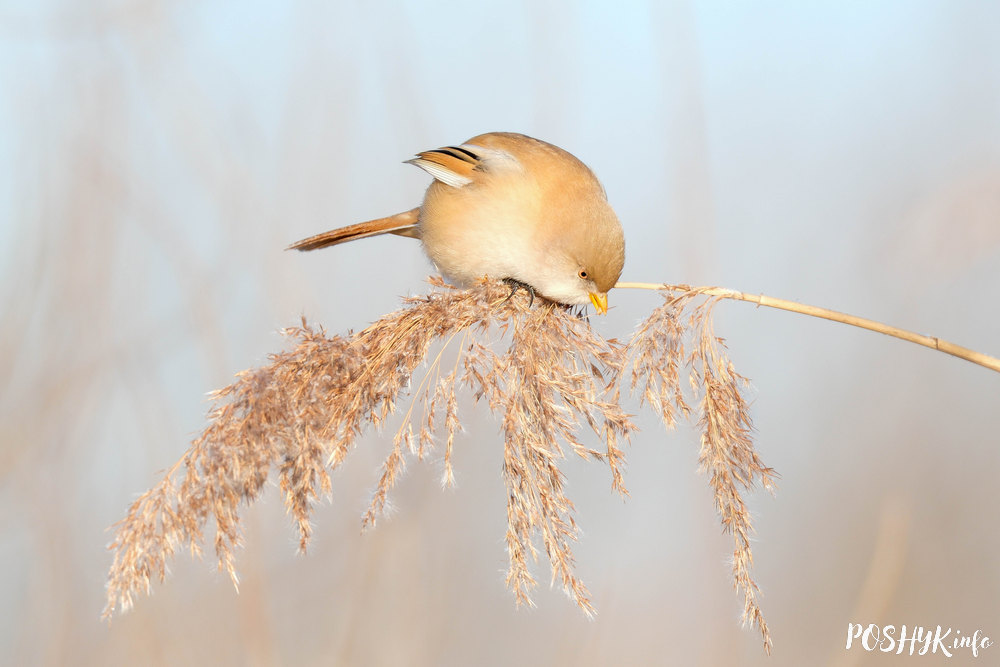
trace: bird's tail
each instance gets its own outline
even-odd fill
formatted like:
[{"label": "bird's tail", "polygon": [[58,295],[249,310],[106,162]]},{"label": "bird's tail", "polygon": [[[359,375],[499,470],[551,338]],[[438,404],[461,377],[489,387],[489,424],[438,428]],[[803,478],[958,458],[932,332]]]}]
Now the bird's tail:
[{"label": "bird's tail", "polygon": [[299,241],[291,245],[286,249],[294,249],[302,251],[314,250],[367,237],[389,233],[415,238],[419,238],[419,229],[417,225],[420,208],[415,208],[408,211],[387,217],[359,223],[325,232]]}]

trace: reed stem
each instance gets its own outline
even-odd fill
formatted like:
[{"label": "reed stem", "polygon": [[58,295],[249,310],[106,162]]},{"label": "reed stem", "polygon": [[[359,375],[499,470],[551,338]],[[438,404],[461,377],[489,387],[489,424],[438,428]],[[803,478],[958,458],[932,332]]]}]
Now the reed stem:
[{"label": "reed stem", "polygon": [[756,304],[834,321],[880,333],[946,353],[1000,373],[1000,359],[969,349],[939,338],[920,334],[872,320],[824,308],[759,294],[751,294],[719,287],[693,287],[685,285],[673,285],[653,283],[627,282],[618,282],[615,287],[620,288],[676,291],[697,291],[706,295],[749,302]]}]

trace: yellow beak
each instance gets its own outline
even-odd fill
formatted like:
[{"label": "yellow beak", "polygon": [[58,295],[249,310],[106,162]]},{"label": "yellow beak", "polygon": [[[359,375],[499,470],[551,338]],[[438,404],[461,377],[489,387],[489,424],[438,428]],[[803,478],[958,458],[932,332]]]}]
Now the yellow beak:
[{"label": "yellow beak", "polygon": [[605,315],[608,309],[607,302],[607,293],[597,293],[591,292],[589,295],[590,300],[598,314]]}]

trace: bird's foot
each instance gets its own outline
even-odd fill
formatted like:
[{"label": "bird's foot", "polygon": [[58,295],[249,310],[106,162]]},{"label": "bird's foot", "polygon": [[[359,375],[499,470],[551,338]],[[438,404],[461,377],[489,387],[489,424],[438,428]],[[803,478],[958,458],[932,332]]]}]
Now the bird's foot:
[{"label": "bird's foot", "polygon": [[532,305],[535,297],[535,290],[531,285],[513,278],[503,278],[503,282],[511,287],[511,292],[505,300],[505,302],[510,300],[516,293],[520,289],[527,291],[530,297],[529,304],[529,309]]}]

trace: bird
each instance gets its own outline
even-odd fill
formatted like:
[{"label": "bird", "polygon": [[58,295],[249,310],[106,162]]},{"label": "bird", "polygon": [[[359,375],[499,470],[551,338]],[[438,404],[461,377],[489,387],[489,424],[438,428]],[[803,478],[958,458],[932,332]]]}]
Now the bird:
[{"label": "bird", "polygon": [[602,315],[608,311],[607,293],[620,278],[626,256],[623,228],[609,202],[604,188],[591,170],[574,155],[550,143],[521,134],[509,132],[492,132],[475,136],[464,143],[421,152],[405,162],[417,166],[433,177],[420,206],[404,212],[328,231],[293,243],[288,249],[308,251],[382,234],[392,234],[419,239],[428,258],[449,281],[460,286],[472,286],[486,277],[505,281],[512,286],[511,297],[520,287],[530,292],[532,304],[536,293],[552,301],[567,305],[591,305]]}]

